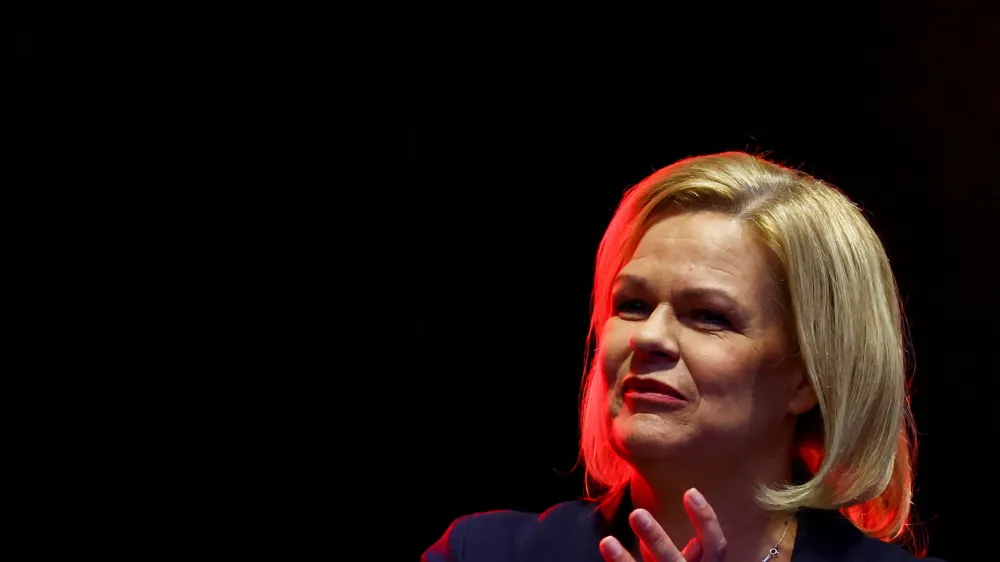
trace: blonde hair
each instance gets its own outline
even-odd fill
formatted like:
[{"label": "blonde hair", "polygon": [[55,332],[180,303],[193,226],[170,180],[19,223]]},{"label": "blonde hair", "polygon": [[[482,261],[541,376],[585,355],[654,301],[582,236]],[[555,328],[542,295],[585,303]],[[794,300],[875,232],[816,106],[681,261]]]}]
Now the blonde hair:
[{"label": "blonde hair", "polygon": [[[626,192],[600,244],[597,258],[588,351],[594,341],[599,350],[601,329],[612,313],[611,285],[646,231],[669,210],[716,210],[728,213],[750,224],[776,258],[782,277],[779,284],[786,298],[802,363],[818,400],[818,407],[800,417],[796,429],[796,459],[807,475],[802,481],[776,488],[760,487],[756,500],[767,509],[789,511],[801,508],[838,509],[866,534],[886,540],[899,538],[907,527],[912,493],[912,466],[916,443],[908,405],[905,354],[905,325],[892,271],[882,244],[858,208],[837,189],[806,174],[745,153],[729,152],[686,159],[657,171]],[[589,360],[581,400],[581,458],[586,469],[588,498],[605,501],[617,496],[628,483],[632,468],[612,450],[608,426],[607,381],[601,372],[600,361]]]}]

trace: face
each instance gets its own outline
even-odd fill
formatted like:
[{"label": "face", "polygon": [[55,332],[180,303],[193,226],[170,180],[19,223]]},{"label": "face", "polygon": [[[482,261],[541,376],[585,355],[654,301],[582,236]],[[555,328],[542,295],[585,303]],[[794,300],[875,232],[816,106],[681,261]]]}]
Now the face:
[{"label": "face", "polygon": [[788,322],[776,284],[771,255],[748,228],[728,215],[712,212],[687,212],[669,215],[654,225],[642,238],[631,260],[623,268],[613,285],[613,314],[603,328],[600,360],[608,383],[612,442],[618,453],[627,459],[670,457],[690,453],[720,461],[732,460],[735,455],[774,450],[780,435],[789,440],[796,415],[810,409],[816,401],[795,358]]}]

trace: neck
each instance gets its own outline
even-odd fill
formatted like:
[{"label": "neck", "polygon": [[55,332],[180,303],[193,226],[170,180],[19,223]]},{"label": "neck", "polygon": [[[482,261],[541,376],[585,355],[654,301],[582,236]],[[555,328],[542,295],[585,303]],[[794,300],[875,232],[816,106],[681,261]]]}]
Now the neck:
[{"label": "neck", "polygon": [[683,495],[689,488],[697,488],[715,511],[727,541],[728,560],[761,560],[778,541],[788,523],[788,532],[779,547],[781,551],[790,553],[794,537],[795,525],[791,514],[765,510],[756,503],[754,494],[760,482],[772,485],[791,481],[790,463],[784,455],[773,455],[770,460],[764,458],[743,467],[728,466],[724,471],[714,471],[701,467],[677,470],[676,462],[665,461],[636,463],[629,490],[634,507],[648,510],[665,530],[679,550],[696,536],[696,531],[683,506]]}]

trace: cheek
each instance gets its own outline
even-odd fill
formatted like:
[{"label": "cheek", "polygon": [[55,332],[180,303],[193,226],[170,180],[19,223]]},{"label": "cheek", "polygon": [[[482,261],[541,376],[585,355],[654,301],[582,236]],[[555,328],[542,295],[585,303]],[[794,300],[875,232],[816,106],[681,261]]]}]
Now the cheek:
[{"label": "cheek", "polygon": [[601,335],[599,355],[599,360],[606,390],[608,410],[611,419],[617,418],[623,406],[622,398],[617,391],[631,353],[630,343],[631,332],[618,318],[607,321]]},{"label": "cheek", "polygon": [[618,380],[623,372],[623,368],[631,353],[630,345],[631,331],[628,326],[619,319],[613,318],[606,323],[601,337],[599,359],[606,379],[611,383]]},{"label": "cheek", "polygon": [[733,405],[752,402],[755,394],[756,379],[759,375],[760,357],[752,350],[740,348],[743,346],[727,344],[723,342],[710,342],[697,347],[690,348],[684,359],[694,379],[701,397],[711,403]]},{"label": "cheek", "polygon": [[780,422],[785,416],[786,407],[782,401],[787,399],[787,391],[781,386],[782,380],[778,357],[752,347],[734,346],[726,348],[717,348],[714,353],[688,354],[689,367],[697,383],[701,400],[699,414],[719,427],[742,427],[747,431],[755,433]]}]

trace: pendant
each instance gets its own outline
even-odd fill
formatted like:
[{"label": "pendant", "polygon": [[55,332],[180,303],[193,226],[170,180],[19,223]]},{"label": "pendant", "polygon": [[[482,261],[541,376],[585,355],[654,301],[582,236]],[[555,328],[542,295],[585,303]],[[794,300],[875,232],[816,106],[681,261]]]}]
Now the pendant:
[{"label": "pendant", "polygon": [[768,555],[761,561],[764,562],[768,562],[772,560],[773,558],[777,558],[779,554],[779,552],[777,548],[771,548],[769,551]]}]

